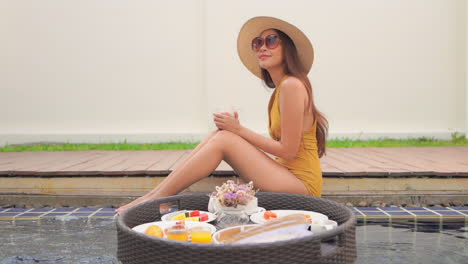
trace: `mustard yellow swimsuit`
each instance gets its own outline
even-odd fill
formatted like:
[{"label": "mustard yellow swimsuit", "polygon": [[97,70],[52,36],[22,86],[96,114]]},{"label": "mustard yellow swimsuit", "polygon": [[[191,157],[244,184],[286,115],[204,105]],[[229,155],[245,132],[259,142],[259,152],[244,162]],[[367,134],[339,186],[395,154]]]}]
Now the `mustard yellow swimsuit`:
[{"label": "mustard yellow swimsuit", "polygon": [[[279,157],[275,157],[275,161],[286,167],[290,171],[299,179],[303,182],[311,195],[318,197],[320,197],[322,193],[322,171],[320,165],[320,160],[318,156],[318,151],[316,135],[316,129],[317,123],[315,120],[312,129],[302,136],[299,150],[295,159],[290,161],[284,159]],[[281,137],[281,123],[280,112],[279,97],[281,85],[287,76],[285,76],[280,82],[270,100],[274,100],[269,115],[269,133],[272,138],[277,141],[280,141]]]}]

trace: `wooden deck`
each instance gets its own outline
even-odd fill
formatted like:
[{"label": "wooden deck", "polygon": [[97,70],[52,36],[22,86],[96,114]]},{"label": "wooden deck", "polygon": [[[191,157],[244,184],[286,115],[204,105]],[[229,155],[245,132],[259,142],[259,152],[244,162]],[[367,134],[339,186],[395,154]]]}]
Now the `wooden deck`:
[{"label": "wooden deck", "polygon": [[[87,176],[117,176],[148,175],[163,176],[167,175],[175,168],[184,161],[191,150],[171,151],[164,150],[162,151],[98,151],[34,152],[6,152],[0,153],[0,176]],[[397,177],[420,176],[449,177],[468,177],[468,147],[407,147],[403,148],[334,148],[328,149],[328,154],[321,159],[321,163],[324,177]],[[234,170],[223,161],[212,175],[234,175]]]}]

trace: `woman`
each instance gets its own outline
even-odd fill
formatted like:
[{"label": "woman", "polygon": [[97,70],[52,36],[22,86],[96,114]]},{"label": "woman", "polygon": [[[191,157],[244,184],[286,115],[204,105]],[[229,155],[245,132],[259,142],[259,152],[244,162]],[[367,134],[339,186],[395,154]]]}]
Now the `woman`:
[{"label": "woman", "polygon": [[[238,42],[238,53],[245,66],[253,73],[264,81],[269,88],[276,88],[270,99],[268,110],[269,116],[269,134],[274,139],[267,138],[252,131],[240,124],[237,112],[233,116],[227,113],[214,114],[214,121],[218,129],[205,138],[190,154],[182,164],[162,181],[159,185],[147,194],[116,210],[119,214],[131,207],[146,201],[175,194],[212,173],[224,159],[240,176],[249,181],[253,181],[256,187],[263,191],[294,193],[321,196],[322,188],[322,176],[319,159],[325,152],[325,142],[328,128],[327,121],[314,105],[311,86],[307,76],[313,61],[313,48],[306,36],[294,26],[284,21],[270,17],[255,17],[246,22],[239,33]],[[272,159],[263,152],[273,154],[276,158]]]}]

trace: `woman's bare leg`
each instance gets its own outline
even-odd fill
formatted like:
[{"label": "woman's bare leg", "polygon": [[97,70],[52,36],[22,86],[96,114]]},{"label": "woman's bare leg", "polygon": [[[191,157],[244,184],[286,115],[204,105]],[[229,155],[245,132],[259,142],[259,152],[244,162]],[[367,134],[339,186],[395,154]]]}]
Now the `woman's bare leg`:
[{"label": "woman's bare leg", "polygon": [[284,167],[276,162],[254,146],[239,136],[227,131],[220,131],[188,162],[184,168],[168,176],[166,180],[166,184],[152,195],[152,199],[173,195],[210,174],[219,164],[223,159],[241,175],[249,180],[254,181],[255,186],[263,191],[282,192],[308,194],[308,190],[305,186],[297,177]]},{"label": "woman's bare leg", "polygon": [[[120,214],[122,212],[127,209],[147,200],[150,199],[151,195],[155,193],[158,190],[163,187],[166,179],[164,179],[161,183],[156,186],[153,190],[143,196],[140,197],[135,200],[116,209],[116,212]],[[204,138],[200,144],[198,144],[196,148],[192,151],[190,153],[180,165],[179,167],[175,169],[172,173],[173,173],[177,170],[181,169],[182,167],[186,166],[187,162],[188,161],[199,151],[203,148],[206,144],[219,130],[218,129],[213,131],[208,135],[208,136]]]},{"label": "woman's bare leg", "polygon": [[308,191],[304,184],[291,172],[241,137],[233,133],[226,131],[220,131],[211,139],[179,169],[172,172],[164,181],[163,187],[158,189],[147,196],[147,200],[174,195],[192,184],[209,175],[219,164],[224,159],[236,171],[245,178],[253,181],[256,187],[264,191],[281,192],[308,194]]}]

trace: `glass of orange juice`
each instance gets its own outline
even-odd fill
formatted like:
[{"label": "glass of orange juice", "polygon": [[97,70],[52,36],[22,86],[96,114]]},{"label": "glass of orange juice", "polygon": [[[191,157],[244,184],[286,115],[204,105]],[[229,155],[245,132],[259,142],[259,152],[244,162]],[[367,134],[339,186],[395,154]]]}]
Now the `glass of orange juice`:
[{"label": "glass of orange juice", "polygon": [[188,241],[188,232],[184,224],[177,224],[171,227],[170,227],[166,233],[168,239],[182,241]]},{"label": "glass of orange juice", "polygon": [[198,226],[200,227],[195,227],[190,229],[191,242],[198,243],[212,243],[212,235],[211,231],[208,227],[202,226]]}]

